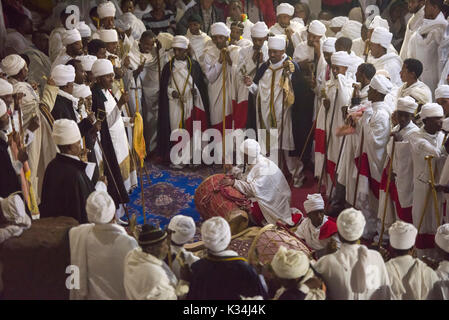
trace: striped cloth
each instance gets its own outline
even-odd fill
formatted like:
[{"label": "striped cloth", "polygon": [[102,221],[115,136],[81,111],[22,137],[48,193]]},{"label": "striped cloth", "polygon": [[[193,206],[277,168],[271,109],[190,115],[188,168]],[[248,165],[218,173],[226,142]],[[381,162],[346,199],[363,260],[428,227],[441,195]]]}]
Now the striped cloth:
[{"label": "striped cloth", "polygon": [[176,26],[175,16],[171,10],[165,10],[165,13],[162,19],[156,20],[152,15],[153,11],[146,14],[141,18],[147,30],[152,30],[156,36],[161,32],[166,32],[170,33],[174,35],[175,34]]}]

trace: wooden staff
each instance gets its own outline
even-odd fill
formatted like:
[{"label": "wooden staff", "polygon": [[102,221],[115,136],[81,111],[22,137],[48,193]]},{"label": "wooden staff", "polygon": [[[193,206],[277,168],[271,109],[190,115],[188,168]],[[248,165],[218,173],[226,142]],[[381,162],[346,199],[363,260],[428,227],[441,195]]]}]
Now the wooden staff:
[{"label": "wooden staff", "polygon": [[[161,73],[160,58],[160,54],[158,45],[156,45],[156,50],[158,69],[158,78],[159,84],[160,86],[161,78]],[[156,40],[157,43],[160,41]]]},{"label": "wooden staff", "polygon": [[223,168],[225,171],[226,153],[226,84],[227,66],[226,51],[225,49],[220,52],[222,53],[221,54],[223,59],[222,68],[222,94],[223,98],[222,115],[222,150]]},{"label": "wooden staff", "polygon": [[[316,120],[314,120],[313,124],[309,132],[305,143],[302,149],[301,153],[299,157],[299,161],[302,161],[302,159],[306,149],[311,137],[313,132],[315,131],[316,127]],[[299,165],[295,170],[294,176],[296,176],[298,172],[299,168]]]},{"label": "wooden staff", "polygon": [[438,204],[437,192],[435,188],[435,181],[434,172],[432,166],[432,162],[433,156],[430,155],[425,157],[426,162],[427,160],[429,170],[430,182],[434,203],[434,207],[436,218],[437,228],[440,224],[440,216]]},{"label": "wooden staff", "polygon": [[360,175],[361,164],[363,152],[364,142],[364,130],[362,126],[361,144],[360,142],[359,146],[360,144],[360,151],[358,163],[357,174],[355,189],[353,200],[353,205],[354,209],[356,207],[356,203],[358,191],[358,187]]}]

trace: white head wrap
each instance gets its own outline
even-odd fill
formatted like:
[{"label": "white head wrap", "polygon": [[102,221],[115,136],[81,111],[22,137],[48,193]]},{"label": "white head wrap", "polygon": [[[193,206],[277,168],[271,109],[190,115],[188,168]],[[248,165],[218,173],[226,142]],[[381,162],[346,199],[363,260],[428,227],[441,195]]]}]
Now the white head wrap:
[{"label": "white head wrap", "polygon": [[0,117],[2,117],[6,114],[7,110],[7,107],[4,101],[2,100],[4,99],[0,99]]},{"label": "white head wrap", "polygon": [[255,23],[253,27],[251,29],[251,36],[255,38],[263,38],[267,36],[269,31],[269,30],[265,22],[264,22],[258,21],[260,22]]},{"label": "white head wrap", "polygon": [[98,31],[100,38],[100,40],[104,41],[106,43],[114,42],[118,42],[118,35],[116,30],[114,29],[103,29]]},{"label": "white head wrap", "polygon": [[108,2],[101,3],[98,5],[97,10],[98,15],[100,19],[102,19],[108,17],[115,17],[116,9],[114,5],[111,1],[106,1]]},{"label": "white head wrap", "polygon": [[90,37],[92,32],[90,27],[83,21],[80,21],[77,26],[77,28],[82,38],[85,38]]},{"label": "white head wrap", "polygon": [[94,77],[104,76],[109,74],[114,73],[114,69],[112,63],[109,59],[98,59],[93,63],[92,68],[92,72]]},{"label": "white head wrap", "polygon": [[440,85],[435,91],[435,99],[445,98],[449,98],[449,85]]},{"label": "white head wrap", "polygon": [[318,20],[313,20],[310,24],[308,28],[308,32],[318,36],[324,36],[327,30],[325,25]]},{"label": "white head wrap", "polygon": [[56,145],[70,145],[79,142],[82,138],[77,124],[75,121],[66,119],[59,119],[54,122],[53,128],[52,137]]},{"label": "white head wrap", "polygon": [[92,55],[82,55],[84,56],[79,56],[75,59],[80,60],[83,67],[83,70],[87,72],[92,70],[92,67],[94,63],[97,59],[97,57]]},{"label": "white head wrap", "polygon": [[423,104],[420,114],[420,118],[423,120],[427,118],[434,117],[444,117],[444,113],[443,109],[440,104],[434,103],[428,103],[424,105]]},{"label": "white head wrap", "polygon": [[261,149],[260,145],[256,140],[252,139],[247,139],[241,144],[240,149],[241,152],[253,158],[257,158],[260,154],[261,153]]},{"label": "white head wrap", "polygon": [[393,223],[389,229],[390,244],[394,248],[400,250],[406,250],[410,249],[414,246],[416,238],[418,232],[416,228],[411,224],[398,220]]},{"label": "white head wrap", "polygon": [[0,203],[3,214],[8,223],[16,225],[23,226],[27,228],[31,226],[31,220],[27,214],[26,215],[25,205],[21,197],[17,194],[12,194],[5,198],[0,198]]},{"label": "white head wrap", "polygon": [[340,51],[333,53],[331,57],[331,61],[332,65],[342,66],[345,67],[349,67],[351,66],[353,62],[353,58],[345,51]]},{"label": "white head wrap", "polygon": [[286,48],[286,41],[285,37],[276,35],[278,36],[269,37],[268,40],[268,48],[274,50],[285,50]]},{"label": "white head wrap", "polygon": [[231,32],[229,28],[224,23],[220,22],[216,23],[214,23],[211,27],[211,34],[212,36],[219,35],[227,37],[229,37]]},{"label": "white head wrap", "polygon": [[84,99],[92,95],[92,93],[90,87],[86,85],[83,84],[81,85],[74,86],[73,92],[72,95],[76,98],[82,98]]},{"label": "white head wrap", "polygon": [[401,98],[398,99],[397,106],[397,110],[414,114],[417,108],[418,108],[418,104],[416,102],[412,97],[408,96]]},{"label": "white head wrap", "polygon": [[443,250],[448,253],[449,253],[449,224],[446,224],[439,226],[435,235],[435,243]]},{"label": "white head wrap", "polygon": [[281,245],[273,258],[271,262],[271,266],[277,277],[284,279],[296,279],[301,277],[305,275],[309,269],[310,265],[309,259],[305,253],[298,250],[288,249]]},{"label": "white head wrap", "polygon": [[62,40],[64,46],[66,46],[70,45],[74,43],[82,40],[80,32],[75,28],[76,29],[67,30],[64,32]]},{"label": "white head wrap", "polygon": [[335,16],[332,20],[331,18],[330,27],[331,28],[342,28],[349,20],[349,18],[345,16],[340,16],[336,17]]},{"label": "white head wrap", "polygon": [[388,30],[390,29],[389,26],[388,21],[384,19],[380,16],[375,16],[368,27],[368,29],[374,29],[378,27],[382,27]]},{"label": "white head wrap", "polygon": [[370,41],[373,43],[378,44],[387,49],[390,47],[393,35],[392,33],[391,33],[386,29],[382,27],[379,27],[375,28],[372,34],[371,39]]},{"label": "white head wrap", "polygon": [[310,194],[308,195],[307,196],[307,200],[303,203],[306,213],[309,213],[313,211],[324,210],[324,201],[321,195],[322,194]]},{"label": "white head wrap", "polygon": [[115,217],[116,207],[114,201],[110,195],[105,191],[93,191],[89,196],[86,201],[86,211],[89,222],[97,224],[106,224],[110,222]]},{"label": "white head wrap", "polygon": [[355,241],[359,239],[362,235],[365,227],[366,221],[361,211],[359,211],[353,208],[348,208],[341,212],[337,219],[337,228],[339,233],[345,240],[350,241]]},{"label": "white head wrap", "polygon": [[174,37],[172,34],[165,32],[160,32],[156,37],[156,38],[161,44],[162,48],[163,48],[166,50],[168,50],[172,48],[172,42]]},{"label": "white head wrap", "polygon": [[293,16],[295,10],[293,6],[287,3],[282,3],[278,5],[276,9],[276,14],[277,16],[283,14],[290,15],[288,16]]},{"label": "white head wrap", "polygon": [[0,78],[0,97],[3,96],[9,95],[13,94],[13,87],[7,80]]},{"label": "white head wrap", "polygon": [[220,252],[225,250],[228,246],[231,240],[231,234],[230,227],[227,221],[221,217],[213,217],[202,224],[201,230],[201,234],[205,247],[214,252]]},{"label": "white head wrap", "polygon": [[182,245],[192,240],[195,234],[196,230],[196,226],[193,218],[187,216],[181,215],[177,215],[171,219],[167,229],[173,231],[171,238],[176,244]]},{"label": "white head wrap", "polygon": [[386,95],[387,94],[392,91],[393,86],[390,80],[388,80],[385,76],[377,74],[371,79],[370,86],[370,87],[382,94]]},{"label": "white head wrap", "polygon": [[16,54],[6,56],[2,61],[1,64],[2,70],[9,76],[14,76],[16,75],[25,67],[26,63],[24,59],[18,55]]},{"label": "white head wrap", "polygon": [[53,69],[51,73],[51,77],[54,81],[56,86],[60,87],[63,86],[67,85],[67,84],[75,81],[75,68],[71,65],[58,65],[53,68]]},{"label": "white head wrap", "polygon": [[357,39],[361,37],[361,31],[362,25],[359,21],[349,20],[343,27],[341,31],[341,36],[346,37],[352,40],[353,40]]},{"label": "white head wrap", "polygon": [[326,39],[323,44],[323,52],[334,53],[335,51],[335,43],[337,39],[338,38],[332,37],[330,37]]},{"label": "white head wrap", "polygon": [[179,35],[174,37],[172,43],[172,47],[175,48],[188,49],[189,45],[189,39],[184,36],[181,36]]}]

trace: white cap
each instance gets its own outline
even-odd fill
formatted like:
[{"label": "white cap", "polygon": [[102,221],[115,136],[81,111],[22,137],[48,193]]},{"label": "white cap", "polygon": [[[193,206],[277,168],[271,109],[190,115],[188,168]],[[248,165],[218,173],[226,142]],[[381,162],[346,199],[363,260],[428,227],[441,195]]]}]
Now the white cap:
[{"label": "white cap", "polygon": [[399,98],[397,104],[397,110],[409,113],[414,114],[418,107],[418,105],[415,100],[411,97],[410,96],[406,96],[406,97]]},{"label": "white cap", "polygon": [[84,84],[80,85],[78,85],[74,86],[72,95],[76,98],[82,98],[84,99],[92,95],[92,93],[90,87]]},{"label": "white cap", "polygon": [[331,57],[331,61],[332,65],[347,67],[350,67],[353,63],[353,58],[345,51],[340,51],[333,53]]},{"label": "white cap", "polygon": [[341,35],[350,39],[353,40],[360,38],[361,38],[361,31],[362,25],[359,21],[349,20],[343,27],[341,31]]},{"label": "white cap", "polygon": [[285,36],[275,35],[277,36],[269,37],[268,40],[268,48],[274,50],[285,50],[286,48],[286,41]]},{"label": "white cap", "polygon": [[106,1],[108,2],[101,3],[98,5],[97,10],[98,15],[100,19],[102,19],[108,17],[115,17],[116,10],[115,5],[110,1]]},{"label": "white cap", "polygon": [[304,276],[307,272],[309,270],[310,264],[309,258],[307,256],[304,252],[298,250],[288,249],[281,245],[273,258],[271,262],[271,266],[277,277],[284,279],[297,279]]},{"label": "white cap", "polygon": [[349,20],[349,18],[345,16],[337,16],[339,17],[334,17],[330,22],[330,28],[342,28]]},{"label": "white cap", "polygon": [[231,240],[231,234],[230,227],[227,221],[221,217],[214,217],[209,219],[202,224],[201,230],[201,234],[205,247],[214,252],[219,252],[223,251],[228,247]]},{"label": "white cap", "polygon": [[16,54],[12,54],[7,56],[2,60],[1,65],[3,71],[9,76],[14,76],[18,74],[25,66],[26,64],[25,60],[20,56]]},{"label": "white cap", "polygon": [[327,30],[325,25],[321,22],[318,20],[313,20],[310,24],[308,28],[308,32],[318,36],[323,36],[325,35]]},{"label": "white cap", "polygon": [[90,37],[92,32],[90,27],[83,21],[80,21],[77,26],[77,28],[82,38],[85,38]]},{"label": "white cap", "polygon": [[196,231],[196,226],[193,218],[187,216],[181,215],[177,215],[171,219],[167,229],[173,231],[171,238],[173,242],[179,245],[183,245],[193,239]]},{"label": "white cap", "polygon": [[80,32],[76,29],[72,29],[70,30],[66,30],[63,35],[62,40],[64,46],[67,46],[82,40]]},{"label": "white cap", "polygon": [[398,220],[393,223],[389,229],[390,244],[394,248],[400,250],[406,250],[410,249],[414,246],[416,238],[418,232],[415,225]]},{"label": "white cap", "polygon": [[227,37],[229,37],[231,32],[229,28],[222,22],[217,22],[219,23],[214,23],[211,27],[211,34],[212,36],[219,35]]},{"label": "white cap", "polygon": [[310,213],[311,212],[320,210],[324,210],[324,201],[321,195],[322,194],[311,194],[307,195],[307,200],[303,203],[306,213]]},{"label": "white cap", "polygon": [[84,71],[91,71],[94,63],[97,59],[97,57],[92,55],[85,55],[81,56],[79,56],[75,59],[80,60]]},{"label": "white cap", "polygon": [[114,29],[102,29],[98,31],[100,39],[101,40],[105,42],[105,43],[118,42],[118,34],[116,30]]},{"label": "white cap", "polygon": [[172,47],[175,48],[188,49],[189,45],[189,39],[184,36],[179,35],[174,37],[172,43]]},{"label": "white cap", "polygon": [[295,10],[293,6],[287,3],[282,3],[278,5],[276,9],[276,14],[277,16],[283,14],[290,15],[288,16],[293,16]]},{"label": "white cap", "polygon": [[440,226],[439,226],[435,235],[435,242],[438,246],[439,247],[446,252],[449,253],[449,224],[445,224]]},{"label": "white cap", "polygon": [[440,85],[435,91],[435,99],[445,98],[449,98],[449,85]]},{"label": "white cap", "polygon": [[366,221],[364,216],[361,211],[357,210],[353,208],[348,208],[341,212],[337,219],[337,229],[339,233],[345,240],[350,241],[355,241],[359,239],[362,235],[365,227]]},{"label": "white cap", "polygon": [[56,145],[70,145],[79,142],[82,138],[77,124],[75,121],[66,119],[59,119],[54,122],[53,127],[52,137]]},{"label": "white cap", "polygon": [[[389,26],[388,21],[384,19],[380,16],[375,16],[373,20],[371,22],[368,27],[368,29],[374,29],[378,27],[382,27],[388,30],[390,29]],[[367,23],[369,21],[368,19]]]},{"label": "white cap", "polygon": [[420,114],[420,118],[423,120],[427,118],[436,117],[444,117],[444,113],[443,109],[440,104],[434,103],[428,103],[424,105],[423,104]]},{"label": "white cap", "polygon": [[251,29],[251,36],[255,38],[264,38],[268,35],[269,31],[269,30],[265,22],[258,21],[260,22],[256,22]]},{"label": "white cap", "polygon": [[27,214],[26,215],[25,205],[21,197],[18,194],[14,193],[5,198],[0,198],[0,203],[3,214],[8,223],[20,226],[29,227],[31,226],[31,220]]},{"label": "white cap", "polygon": [[335,43],[337,39],[338,38],[332,37],[330,37],[326,39],[323,44],[323,52],[333,53],[336,52],[335,47]]},{"label": "white cap", "polygon": [[105,191],[94,191],[88,196],[86,203],[86,211],[89,222],[97,224],[107,224],[111,222],[115,215],[116,207],[114,201],[110,195]]},{"label": "white cap", "polygon": [[240,146],[240,150],[241,152],[250,156],[254,158],[257,158],[261,153],[261,149],[260,145],[256,140],[252,139],[246,139]]},{"label": "white cap", "polygon": [[75,81],[75,68],[71,65],[58,65],[53,68],[53,69],[51,73],[51,77],[54,81],[56,86],[61,87],[67,85],[67,84]]},{"label": "white cap", "polygon": [[12,84],[11,84],[6,80],[2,78],[0,78],[0,97],[3,96],[9,95],[13,94],[13,88]]},{"label": "white cap", "polygon": [[371,43],[373,43],[378,44],[387,49],[390,47],[393,35],[392,33],[391,33],[386,29],[382,27],[378,27],[374,29],[374,30],[371,37]]},{"label": "white cap", "polygon": [[104,76],[115,72],[111,61],[107,59],[98,59],[93,63],[92,68],[92,70],[91,70],[94,77]]},{"label": "white cap", "polygon": [[7,110],[7,107],[4,101],[2,101],[4,100],[0,98],[0,117],[2,117],[6,114]]},{"label": "white cap", "polygon": [[385,76],[377,74],[371,79],[370,86],[370,87],[382,94],[386,95],[392,91],[393,86],[390,80],[388,80]]}]

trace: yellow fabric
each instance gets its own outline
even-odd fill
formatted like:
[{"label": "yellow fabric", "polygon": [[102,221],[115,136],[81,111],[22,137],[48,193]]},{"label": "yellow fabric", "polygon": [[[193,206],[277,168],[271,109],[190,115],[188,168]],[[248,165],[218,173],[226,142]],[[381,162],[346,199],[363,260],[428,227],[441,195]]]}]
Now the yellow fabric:
[{"label": "yellow fabric", "polygon": [[141,115],[138,111],[136,111],[135,116],[134,126],[133,133],[133,145],[136,152],[140,160],[141,167],[145,166],[144,165],[144,160],[146,156],[146,149],[144,137],[143,132],[143,119]]},{"label": "yellow fabric", "polygon": [[26,198],[28,208],[32,216],[39,216],[40,214],[36,199],[34,190],[32,186],[30,176],[31,178],[31,172],[29,169],[25,174],[25,176],[26,180],[29,185],[29,196],[27,200]]}]

